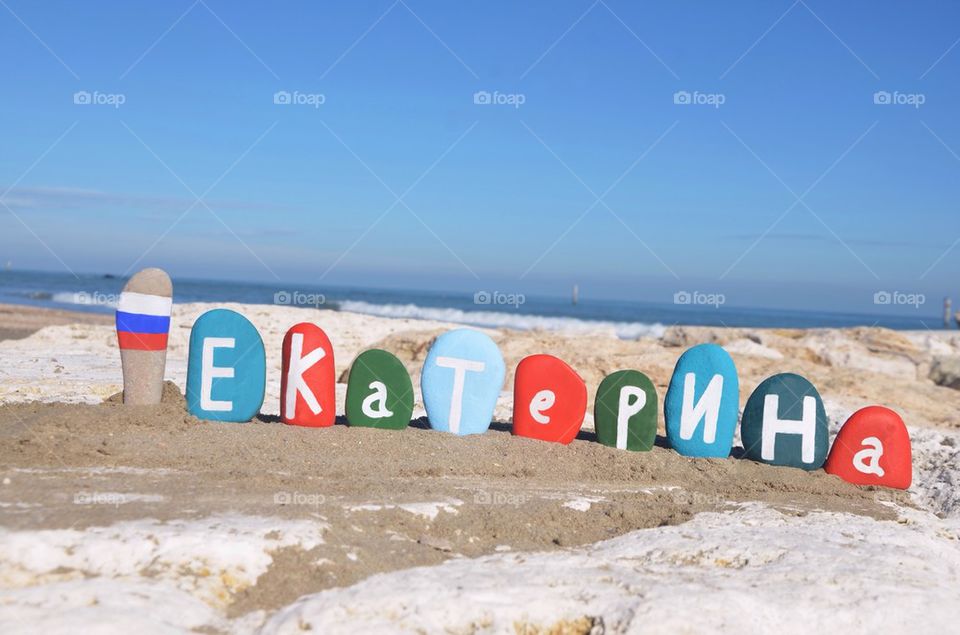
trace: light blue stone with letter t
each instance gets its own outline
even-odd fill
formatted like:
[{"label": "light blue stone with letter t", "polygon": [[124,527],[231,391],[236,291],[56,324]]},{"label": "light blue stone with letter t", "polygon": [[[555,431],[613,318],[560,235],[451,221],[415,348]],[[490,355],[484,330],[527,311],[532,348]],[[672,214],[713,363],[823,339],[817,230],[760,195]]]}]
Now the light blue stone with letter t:
[{"label": "light blue stone with letter t", "polygon": [[485,432],[489,427],[505,376],[505,363],[498,347],[492,339],[483,333],[472,329],[456,329],[440,335],[432,345],[425,361],[421,377],[421,387],[424,404],[432,429],[461,435],[478,434]]},{"label": "light blue stone with letter t", "polygon": [[722,347],[715,344],[700,344],[687,350],[678,360],[670,382],[664,403],[664,414],[667,437],[672,447],[682,455],[696,457],[726,457],[730,454],[739,414],[739,383],[735,365],[731,357]]},{"label": "light blue stone with letter t", "polygon": [[250,321],[239,313],[226,309],[215,309],[202,314],[193,325],[190,337],[186,397],[188,411],[199,419],[233,422],[248,422],[258,413],[263,402],[266,376],[265,351],[260,334]]}]

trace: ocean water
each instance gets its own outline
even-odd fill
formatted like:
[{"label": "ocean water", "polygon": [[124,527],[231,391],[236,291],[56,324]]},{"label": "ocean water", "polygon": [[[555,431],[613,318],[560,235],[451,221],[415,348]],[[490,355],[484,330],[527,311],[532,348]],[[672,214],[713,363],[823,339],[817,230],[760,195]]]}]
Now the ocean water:
[{"label": "ocean water", "polygon": [[[630,339],[645,335],[660,335],[668,325],[799,328],[877,326],[895,329],[921,330],[943,328],[940,316],[920,315],[871,315],[686,304],[671,304],[592,299],[583,295],[576,306],[568,299],[532,296],[481,296],[465,293],[320,286],[249,283],[176,278],[174,284],[174,302],[229,302],[315,306],[320,309],[349,311],[380,316],[439,320],[475,326],[574,331],[587,331],[602,327],[614,330],[620,338]],[[0,275],[0,303],[16,304],[110,313],[126,280],[113,276],[89,274],[76,277],[69,274],[25,271],[2,271]]]}]

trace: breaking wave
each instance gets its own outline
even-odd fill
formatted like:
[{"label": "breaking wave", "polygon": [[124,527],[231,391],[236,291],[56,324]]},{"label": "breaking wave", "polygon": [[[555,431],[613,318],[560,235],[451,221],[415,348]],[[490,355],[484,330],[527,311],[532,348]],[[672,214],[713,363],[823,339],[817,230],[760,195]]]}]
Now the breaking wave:
[{"label": "breaking wave", "polygon": [[601,332],[614,333],[621,339],[635,339],[639,337],[662,337],[665,327],[659,323],[654,323],[590,320],[568,317],[541,316],[529,314],[495,311],[472,311],[453,308],[425,307],[414,304],[377,304],[361,301],[347,301],[340,302],[340,310],[384,317],[429,320],[448,322],[491,328],[507,328],[519,330],[542,330],[584,334]]}]

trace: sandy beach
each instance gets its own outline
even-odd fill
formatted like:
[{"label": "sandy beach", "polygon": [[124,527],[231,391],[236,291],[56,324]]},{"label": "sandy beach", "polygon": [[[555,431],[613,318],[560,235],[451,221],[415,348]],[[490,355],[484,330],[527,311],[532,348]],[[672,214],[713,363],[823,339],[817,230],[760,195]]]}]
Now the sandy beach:
[{"label": "sandy beach", "polygon": [[[16,632],[80,629],[106,619],[146,633],[179,630],[232,633],[349,632],[670,632],[707,628],[756,632],[775,619],[785,633],[827,628],[942,630],[951,626],[960,593],[960,394],[943,375],[960,355],[960,333],[869,328],[800,330],[669,327],[661,335],[623,341],[611,333],[486,330],[502,349],[509,373],[489,433],[465,439],[430,431],[418,393],[411,428],[397,432],[347,427],[342,416],[347,374],[353,357],[369,347],[386,348],[400,357],[417,383],[426,352],[437,335],[455,324],[279,306],[223,305],[244,313],[259,328],[267,348],[267,392],[262,414],[250,424],[207,424],[187,415],[183,402],[189,329],[196,317],[215,305],[187,304],[174,307],[163,406],[122,407],[119,355],[109,317],[0,306],[0,525],[0,618]],[[738,365],[741,408],[755,385],[772,373],[792,371],[810,378],[824,398],[833,435],[849,414],[866,404],[884,404],[900,412],[910,429],[914,453],[914,486],[907,492],[852,486],[833,476],[730,459],[688,459],[668,449],[662,437],[651,453],[627,453],[595,443],[591,415],[570,447],[511,436],[512,370],[523,356],[544,351],[563,357],[585,378],[591,398],[605,374],[631,367],[650,375],[662,400],[677,356],[699,341],[724,344]],[[278,423],[280,344],[287,327],[313,320],[331,336],[338,376],[338,425],[328,429],[302,429]],[[683,609],[692,600],[700,607],[695,616]]]},{"label": "sandy beach", "polygon": [[960,262],[958,74],[960,70],[960,2],[454,2],[394,0],[278,3],[213,1],[56,3],[0,0],[7,122],[0,171],[0,635],[584,635],[960,633]]}]

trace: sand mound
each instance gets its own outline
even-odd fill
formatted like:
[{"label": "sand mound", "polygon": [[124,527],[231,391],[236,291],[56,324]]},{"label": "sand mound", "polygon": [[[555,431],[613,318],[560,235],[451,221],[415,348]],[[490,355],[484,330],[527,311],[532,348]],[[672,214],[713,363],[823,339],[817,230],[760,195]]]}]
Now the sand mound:
[{"label": "sand mound", "polygon": [[[186,409],[186,403],[184,395],[180,388],[173,382],[168,380],[164,382],[160,405],[183,409]],[[108,405],[123,405],[123,392],[121,391],[110,396],[103,400],[103,404]]]}]

